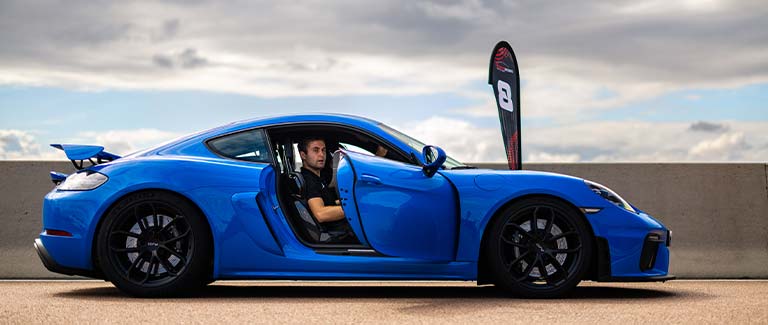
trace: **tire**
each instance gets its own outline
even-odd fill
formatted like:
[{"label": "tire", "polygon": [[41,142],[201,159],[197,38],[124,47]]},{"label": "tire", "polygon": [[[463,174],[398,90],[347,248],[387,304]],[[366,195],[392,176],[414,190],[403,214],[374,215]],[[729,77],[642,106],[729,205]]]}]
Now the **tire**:
[{"label": "tire", "polygon": [[593,240],[589,226],[578,210],[555,198],[540,197],[527,199],[513,204],[502,210],[493,221],[484,245],[484,254],[495,284],[512,295],[527,298],[554,298],[563,296],[577,286],[589,269],[593,247]]},{"label": "tire", "polygon": [[145,191],[131,194],[120,200],[106,216],[98,232],[96,242],[96,253],[97,261],[107,280],[111,281],[118,289],[130,295],[140,297],[157,297],[187,295],[203,287],[210,278],[210,265],[212,253],[212,246],[210,230],[204,217],[195,207],[184,198],[168,192],[156,191]]}]

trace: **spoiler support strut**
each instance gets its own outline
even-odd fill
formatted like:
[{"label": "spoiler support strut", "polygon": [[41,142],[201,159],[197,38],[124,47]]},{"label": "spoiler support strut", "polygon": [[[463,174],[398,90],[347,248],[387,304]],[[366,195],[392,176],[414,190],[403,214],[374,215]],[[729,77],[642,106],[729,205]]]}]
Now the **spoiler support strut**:
[{"label": "spoiler support strut", "polygon": [[100,146],[86,145],[53,144],[52,144],[51,145],[52,147],[64,151],[67,157],[78,171],[91,166],[84,166],[84,162],[87,160],[93,166],[118,159],[121,157],[104,151],[104,147]]}]

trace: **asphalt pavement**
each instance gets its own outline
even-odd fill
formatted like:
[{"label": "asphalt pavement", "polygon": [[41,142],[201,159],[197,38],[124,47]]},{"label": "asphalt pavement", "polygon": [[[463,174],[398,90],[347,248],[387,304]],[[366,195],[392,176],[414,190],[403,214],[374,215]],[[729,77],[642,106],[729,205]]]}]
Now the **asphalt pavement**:
[{"label": "asphalt pavement", "polygon": [[664,323],[768,324],[768,281],[755,280],[715,281],[676,280],[664,283],[602,283],[584,282],[568,298],[547,300],[514,299],[491,286],[477,287],[474,282],[367,282],[221,281],[213,283],[196,297],[165,299],[141,299],[124,296],[109,283],[98,281],[0,281],[0,324],[143,323],[244,323],[352,324],[363,323],[535,323],[645,324]]}]

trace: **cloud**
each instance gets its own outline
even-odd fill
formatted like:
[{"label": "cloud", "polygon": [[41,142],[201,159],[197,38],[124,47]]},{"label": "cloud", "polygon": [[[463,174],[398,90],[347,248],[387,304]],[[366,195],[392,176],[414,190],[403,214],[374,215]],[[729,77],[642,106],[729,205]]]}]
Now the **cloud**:
[{"label": "cloud", "polygon": [[452,20],[467,21],[474,22],[485,17],[493,17],[495,16],[491,9],[485,6],[481,1],[475,0],[471,0],[467,1],[459,1],[452,3],[418,2],[414,5],[425,13],[429,17],[437,19]]},{"label": "cloud", "polygon": [[728,126],[723,124],[712,123],[703,121],[699,121],[690,125],[689,130],[691,131],[714,132],[723,132],[728,130]]},{"label": "cloud", "polygon": [[177,56],[181,67],[186,68],[194,68],[206,65],[209,61],[207,59],[199,55],[195,49],[191,48],[187,48]]},{"label": "cloud", "polygon": [[744,133],[737,132],[733,133],[724,134],[714,139],[701,141],[688,151],[690,155],[696,157],[713,160],[730,160],[739,155],[741,151],[746,150],[752,147],[746,142]]},{"label": "cloud", "polygon": [[[102,145],[106,151],[122,156],[129,154],[140,149],[148,148],[178,137],[182,134],[154,129],[128,129],[124,130],[114,130],[103,132],[81,132],[66,138],[62,138],[58,143]],[[42,142],[40,138],[33,132],[18,130],[0,130],[0,160],[66,160],[62,152]]]},{"label": "cloud", "polygon": [[324,58],[320,60],[306,61],[299,61],[291,60],[270,64],[270,68],[282,69],[286,69],[299,72],[306,71],[328,71],[339,63],[338,60],[331,58]]},{"label": "cloud", "polygon": [[119,155],[126,155],[138,150],[150,147],[169,140],[182,136],[182,134],[154,129],[129,129],[127,130],[113,130],[105,132],[82,132],[76,135],[76,141],[80,141],[85,144],[96,144],[105,147],[106,151]]},{"label": "cloud", "polygon": [[580,154],[553,154],[545,152],[536,152],[528,155],[528,161],[535,162],[576,162],[580,161]]},{"label": "cloud", "polygon": [[[761,162],[768,161],[768,122],[723,121],[730,129],[718,133],[708,132],[691,132],[689,127],[697,123],[687,122],[604,121],[600,122],[578,122],[569,124],[531,127],[523,126],[523,162],[707,162],[730,161]],[[436,115],[423,120],[392,126],[426,143],[441,146],[451,156],[466,163],[481,162],[500,162],[506,159],[499,129],[496,125],[488,126],[479,125],[470,120]],[[64,143],[95,144],[102,145],[108,151],[122,156],[179,137],[183,134],[147,128],[115,130],[100,132],[81,132],[60,141]],[[58,151],[41,142],[35,133],[17,130],[0,130],[0,159],[46,159],[61,160],[65,157]]]},{"label": "cloud", "polygon": [[498,161],[504,160],[504,151],[499,129],[488,129],[476,126],[466,121],[438,116],[434,116],[422,121],[408,124],[399,129],[413,137],[428,144],[439,145],[452,157],[465,162]]},{"label": "cloud", "polygon": [[204,66],[209,63],[207,59],[199,55],[196,49],[192,48],[188,48],[180,52],[172,55],[155,54],[152,58],[153,63],[158,66],[164,68],[171,68],[178,67],[188,69],[196,68]]},{"label": "cloud", "polygon": [[49,159],[53,158],[53,155],[46,153],[41,153],[40,146],[34,134],[30,132],[19,130],[0,130],[0,160],[26,160]]},{"label": "cloud", "polygon": [[177,35],[180,25],[180,21],[177,19],[169,19],[165,21],[164,21],[162,25],[163,36],[166,38],[171,38]]},{"label": "cloud", "polygon": [[[470,122],[497,116],[489,87],[480,92],[471,86],[486,78],[490,48],[500,39],[509,40],[515,48],[521,68],[524,120],[553,120],[555,125],[524,129],[524,156],[529,160],[630,161],[697,161],[725,156],[750,161],[765,161],[765,123],[688,121],[679,123],[611,122],[584,122],[584,116],[684,89],[702,91],[768,82],[768,66],[764,57],[768,50],[768,6],[752,1],[694,1],[688,0],[548,2],[528,0],[514,1],[484,1],[476,0],[426,1],[397,0],[371,3],[355,1],[311,1],[295,2],[235,1],[222,5],[217,1],[32,1],[0,1],[0,42],[13,45],[0,47],[0,85],[50,86],[81,90],[125,89],[190,90],[246,94],[264,97],[307,96],[458,94],[479,104],[459,111],[467,117],[466,121],[439,116],[409,126],[429,140],[445,142],[452,154],[465,161],[503,161],[497,127],[485,128]],[[17,139],[4,141],[4,152],[14,152],[25,144]],[[114,145],[122,150],[141,147],[130,141]],[[457,135],[446,134],[440,124],[453,126]],[[698,100],[700,95],[689,95],[688,100]],[[729,143],[733,150],[723,154]]]},{"label": "cloud", "polygon": [[153,56],[153,63],[157,65],[158,66],[165,68],[173,68],[174,64],[172,58],[169,57],[164,55],[157,54]]},{"label": "cloud", "polygon": [[686,99],[692,101],[697,101],[701,99],[701,95],[694,94],[690,94],[685,96]]},{"label": "cloud", "polygon": [[538,151],[556,154],[580,154],[580,161],[611,162],[620,162],[624,161],[641,162],[653,161],[666,162],[714,161],[754,161],[761,162],[768,161],[768,150],[758,148],[768,143],[768,135],[764,131],[768,126],[768,122],[755,122],[727,121],[732,131],[713,137],[712,132],[690,132],[691,123],[679,122],[611,121],[601,122],[582,122],[566,125],[527,129],[522,133],[529,136],[523,139],[524,152],[534,153]]},{"label": "cloud", "polygon": [[[522,142],[523,162],[668,162],[745,161],[763,162],[768,161],[768,135],[764,131],[768,126],[768,122],[752,122],[728,121],[731,131],[715,136],[710,132],[690,132],[691,122],[595,121],[541,127],[524,127]],[[426,120],[401,126],[402,131],[428,143],[442,146],[449,155],[465,162],[496,162],[506,160],[499,130],[495,127],[481,127],[468,121],[438,116],[434,116]]]},{"label": "cloud", "polygon": [[489,49],[500,39],[509,39],[516,48],[525,85],[523,100],[528,115],[570,120],[595,110],[603,110],[677,90],[737,87],[768,81],[768,67],[764,60],[768,42],[760,42],[768,37],[768,7],[752,1],[661,1],[567,2],[462,0],[443,2],[398,0],[385,2],[313,1],[297,3],[247,1],[227,3],[200,0],[192,2],[164,1],[99,2],[87,1],[50,2],[4,1],[0,8],[0,41],[14,46],[0,47],[0,84],[57,86],[73,89],[179,89],[242,93],[269,97],[282,96],[383,94],[396,95],[462,92],[468,83],[486,78]]},{"label": "cloud", "polygon": [[716,10],[721,6],[722,2],[717,0],[679,0],[675,1],[659,0],[647,0],[619,8],[618,10],[623,13],[644,15],[649,14],[657,14],[667,12],[671,10],[694,12],[708,12]]}]

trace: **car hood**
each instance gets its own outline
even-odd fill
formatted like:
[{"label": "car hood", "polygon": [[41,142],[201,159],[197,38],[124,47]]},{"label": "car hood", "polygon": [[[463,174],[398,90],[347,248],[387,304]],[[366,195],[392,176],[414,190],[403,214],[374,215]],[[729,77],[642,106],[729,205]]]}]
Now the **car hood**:
[{"label": "car hood", "polygon": [[546,190],[552,188],[569,188],[587,191],[588,189],[584,183],[584,179],[567,175],[549,172],[525,170],[503,170],[481,169],[466,169],[464,170],[441,170],[440,174],[451,180],[454,184],[458,185],[475,187],[487,191],[495,191],[503,189],[515,191],[524,191],[537,189]]}]

